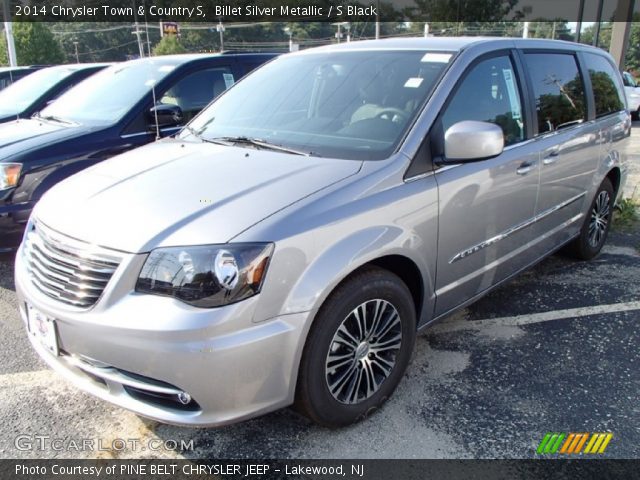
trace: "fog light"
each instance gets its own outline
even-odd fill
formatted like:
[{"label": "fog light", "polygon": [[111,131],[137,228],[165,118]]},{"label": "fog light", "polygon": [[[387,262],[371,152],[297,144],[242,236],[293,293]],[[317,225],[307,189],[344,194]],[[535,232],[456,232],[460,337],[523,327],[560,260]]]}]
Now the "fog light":
[{"label": "fog light", "polygon": [[188,393],[184,392],[180,392],[178,395],[178,399],[181,403],[185,405],[191,402],[192,398],[191,397]]}]

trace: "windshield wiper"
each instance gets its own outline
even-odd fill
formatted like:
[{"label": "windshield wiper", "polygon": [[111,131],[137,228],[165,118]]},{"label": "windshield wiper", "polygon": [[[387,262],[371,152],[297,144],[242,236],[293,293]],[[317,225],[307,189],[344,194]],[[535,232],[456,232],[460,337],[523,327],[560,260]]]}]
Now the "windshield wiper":
[{"label": "windshield wiper", "polygon": [[204,138],[201,134],[201,132],[196,130],[188,125],[185,125],[183,128],[196,138],[204,142],[209,143],[228,146],[232,144],[230,141],[223,140],[215,138],[211,139]]},{"label": "windshield wiper", "polygon": [[55,116],[51,115],[43,116],[39,113],[38,113],[34,115],[34,117],[40,120],[49,121],[66,124],[73,125],[77,125],[77,123]]},{"label": "windshield wiper", "polygon": [[310,156],[314,152],[305,152],[269,142],[263,139],[254,138],[243,136],[227,136],[223,137],[218,137],[204,140],[214,143],[240,144],[251,145],[256,147],[275,151],[279,151],[292,154],[306,156]]}]

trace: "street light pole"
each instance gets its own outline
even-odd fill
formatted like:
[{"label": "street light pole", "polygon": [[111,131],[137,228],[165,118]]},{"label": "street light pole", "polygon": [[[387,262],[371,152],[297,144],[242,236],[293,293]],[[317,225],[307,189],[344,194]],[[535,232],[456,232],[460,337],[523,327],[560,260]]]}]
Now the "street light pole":
[{"label": "street light pole", "polygon": [[11,14],[10,9],[9,0],[3,0],[3,10],[5,22],[4,23],[6,37],[7,43],[7,48],[9,60],[9,65],[13,67],[17,66],[17,59],[12,29]]},{"label": "street light pole", "polygon": [[289,27],[285,27],[283,30],[285,34],[287,34],[289,37],[289,52],[292,52],[293,50],[293,42],[292,38],[293,32],[291,28]]},{"label": "street light pole", "polygon": [[219,23],[216,28],[219,33],[220,39],[220,52],[224,52],[224,34],[225,28],[221,21],[221,19],[219,19]]}]

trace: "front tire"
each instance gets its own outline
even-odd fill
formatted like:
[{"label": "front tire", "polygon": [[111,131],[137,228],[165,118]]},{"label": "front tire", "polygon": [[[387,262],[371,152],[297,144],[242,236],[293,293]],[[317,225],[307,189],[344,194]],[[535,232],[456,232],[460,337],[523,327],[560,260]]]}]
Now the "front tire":
[{"label": "front tire", "polygon": [[297,386],[296,407],[302,413],[318,424],[334,428],[348,425],[366,417],[379,408],[391,395],[402,378],[411,357],[416,337],[416,313],[411,293],[399,277],[385,270],[377,268],[367,268],[351,276],[333,292],[320,309],[309,334],[301,362]]},{"label": "front tire", "polygon": [[586,260],[590,260],[599,254],[606,241],[610,227],[612,219],[614,196],[614,190],[610,180],[606,177],[598,189],[583,223],[579,236],[569,245],[568,250],[571,255],[579,259]]}]

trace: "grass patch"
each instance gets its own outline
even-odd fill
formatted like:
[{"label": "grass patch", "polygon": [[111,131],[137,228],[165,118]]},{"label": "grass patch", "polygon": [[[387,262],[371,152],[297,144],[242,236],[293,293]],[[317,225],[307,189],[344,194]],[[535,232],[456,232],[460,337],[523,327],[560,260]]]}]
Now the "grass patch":
[{"label": "grass patch", "polygon": [[618,230],[627,230],[635,227],[639,220],[639,210],[640,206],[636,200],[632,198],[624,198],[616,205],[612,227]]}]

